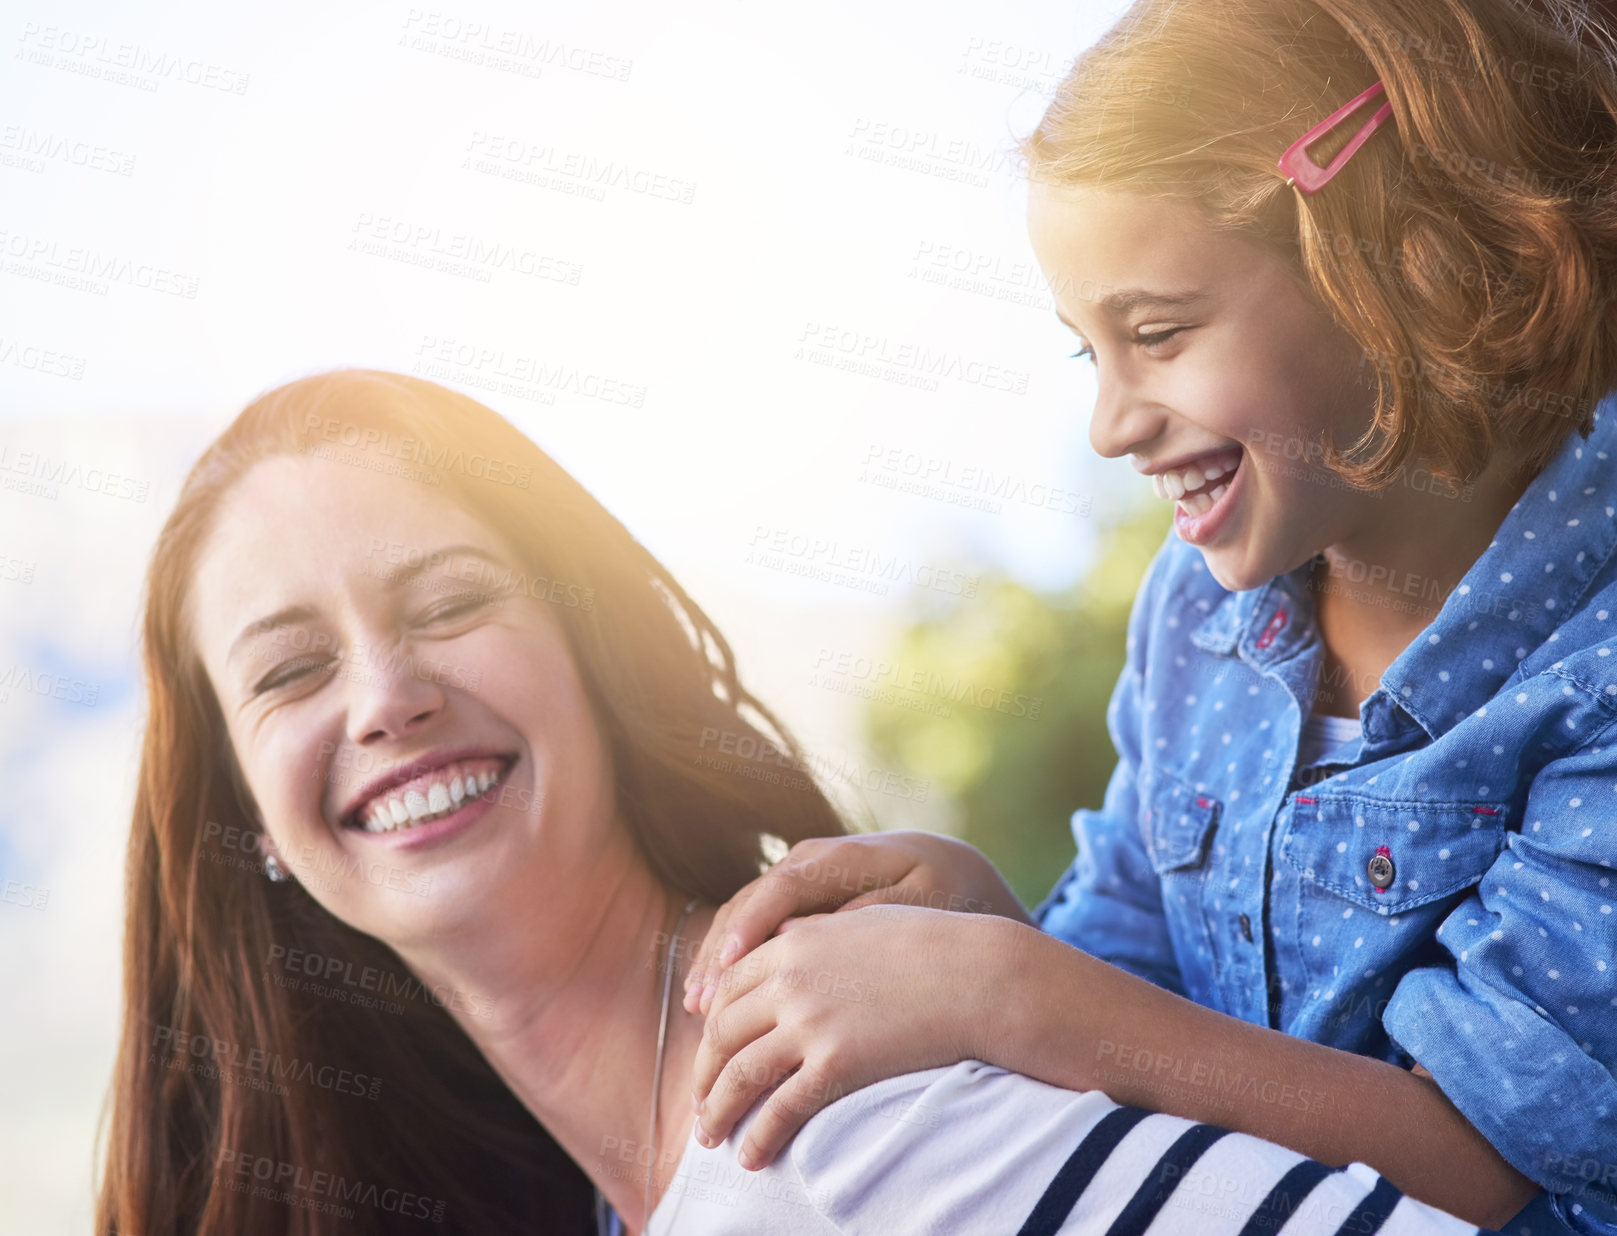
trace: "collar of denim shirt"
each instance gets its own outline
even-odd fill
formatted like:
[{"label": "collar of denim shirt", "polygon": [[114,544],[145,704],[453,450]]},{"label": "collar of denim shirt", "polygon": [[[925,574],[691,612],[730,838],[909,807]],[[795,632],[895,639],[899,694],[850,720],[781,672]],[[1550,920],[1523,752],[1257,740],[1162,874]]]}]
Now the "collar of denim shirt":
[{"label": "collar of denim shirt", "polygon": [[[1485,703],[1528,661],[1557,659],[1555,629],[1573,615],[1589,584],[1617,549],[1617,490],[1610,460],[1617,455],[1617,390],[1613,390],[1598,403],[1588,439],[1571,428],[1559,450],[1506,515],[1490,544],[1446,599],[1438,613],[1381,675],[1379,688],[1360,704],[1363,736],[1368,746],[1401,739],[1412,723],[1434,740]],[[1317,641],[1308,562],[1258,588],[1227,593],[1190,635],[1193,643],[1209,653],[1236,656],[1262,673]],[[1457,645],[1466,651],[1463,660],[1453,653]]]}]

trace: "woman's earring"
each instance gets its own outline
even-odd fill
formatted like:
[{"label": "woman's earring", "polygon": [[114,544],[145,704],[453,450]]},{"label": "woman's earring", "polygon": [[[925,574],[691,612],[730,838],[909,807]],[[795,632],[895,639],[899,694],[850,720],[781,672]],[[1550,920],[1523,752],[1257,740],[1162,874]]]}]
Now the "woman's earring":
[{"label": "woman's earring", "polygon": [[284,882],[290,878],[290,874],[275,854],[267,854],[264,861],[264,871],[269,881],[277,883]]}]

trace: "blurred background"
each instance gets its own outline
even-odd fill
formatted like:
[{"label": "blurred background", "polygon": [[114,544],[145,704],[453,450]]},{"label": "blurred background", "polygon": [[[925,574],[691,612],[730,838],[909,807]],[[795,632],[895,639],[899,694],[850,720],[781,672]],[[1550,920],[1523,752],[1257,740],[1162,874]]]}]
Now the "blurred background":
[{"label": "blurred background", "polygon": [[1132,595],[1170,517],[1124,460],[1099,460],[1086,442],[1094,377],[1058,321],[1026,240],[1015,140],[1033,126],[1069,61],[1124,9],[1120,0],[820,4],[804,10],[707,0],[669,6],[625,0],[541,10],[500,0],[277,5],[273,13],[173,2],[141,6],[0,2],[0,672],[0,1228],[30,1235],[88,1231],[98,1128],[109,1080],[119,1000],[123,856],[142,719],[136,626],[142,573],[160,524],[200,449],[255,395],[296,376],[341,365],[416,372],[476,396],[512,420],[582,480],[678,577],[732,641],[744,677],[802,739],[817,774],[859,825],[952,831],[985,848],[1031,907],[1072,857],[1070,812],[1099,803],[1115,757],[1103,724]]}]

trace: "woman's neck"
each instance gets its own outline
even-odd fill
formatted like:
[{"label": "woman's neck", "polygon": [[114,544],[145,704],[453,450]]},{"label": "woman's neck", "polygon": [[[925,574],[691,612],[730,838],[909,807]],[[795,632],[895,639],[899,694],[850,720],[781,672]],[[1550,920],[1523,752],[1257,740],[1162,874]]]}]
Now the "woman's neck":
[{"label": "woman's neck", "polygon": [[[481,997],[461,1003],[456,1019],[499,1076],[599,1189],[632,1232],[642,1231],[646,1221],[645,1184],[652,1151],[647,1138],[666,965],[672,952],[673,972],[659,1102],[652,1208],[665,1190],[685,1149],[694,1118],[690,1098],[690,1075],[705,1020],[682,1009],[682,984],[691,957],[713,919],[716,908],[700,903],[670,939],[687,899],[658,883],[636,860],[624,867],[614,889],[584,910],[577,905],[551,907],[536,924],[503,924],[501,941],[491,949],[461,947],[405,959],[422,979]],[[514,930],[532,943],[515,951],[504,948]]]}]

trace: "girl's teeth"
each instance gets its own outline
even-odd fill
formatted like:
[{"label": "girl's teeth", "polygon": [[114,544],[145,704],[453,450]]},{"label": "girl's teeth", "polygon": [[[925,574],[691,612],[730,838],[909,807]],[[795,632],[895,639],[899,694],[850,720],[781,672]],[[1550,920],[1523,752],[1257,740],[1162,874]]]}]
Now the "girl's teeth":
[{"label": "girl's teeth", "polygon": [[1181,499],[1186,491],[1186,487],[1177,473],[1169,473],[1163,477],[1163,484],[1170,498],[1176,500]]},{"label": "girl's teeth", "polygon": [[1224,474],[1225,470],[1218,462],[1209,462],[1202,470],[1203,480],[1208,481],[1216,479]]},{"label": "girl's teeth", "polygon": [[458,773],[452,781],[449,787],[449,793],[453,803],[458,806],[464,799],[466,795],[466,789],[461,777]]},{"label": "girl's teeth", "polygon": [[390,799],[387,805],[395,825],[401,825],[409,819],[409,813],[404,803],[396,797]]},{"label": "girl's teeth", "polygon": [[451,806],[449,791],[442,783],[433,783],[429,789],[427,800],[428,810],[434,813],[445,811]]},{"label": "girl's teeth", "polygon": [[1197,466],[1193,465],[1182,472],[1182,484],[1184,492],[1188,492],[1196,490],[1203,484],[1204,478],[1202,473]]},{"label": "girl's teeth", "polygon": [[1198,517],[1205,514],[1213,505],[1212,499],[1205,493],[1198,493],[1179,500],[1180,505],[1186,509],[1191,515]]},{"label": "girl's teeth", "polygon": [[1228,482],[1217,486],[1209,491],[1209,498],[1215,505],[1219,499],[1228,488]]},{"label": "girl's teeth", "polygon": [[411,790],[405,793],[405,802],[410,818],[413,822],[418,821],[428,813],[428,803],[426,797],[418,791]]}]

